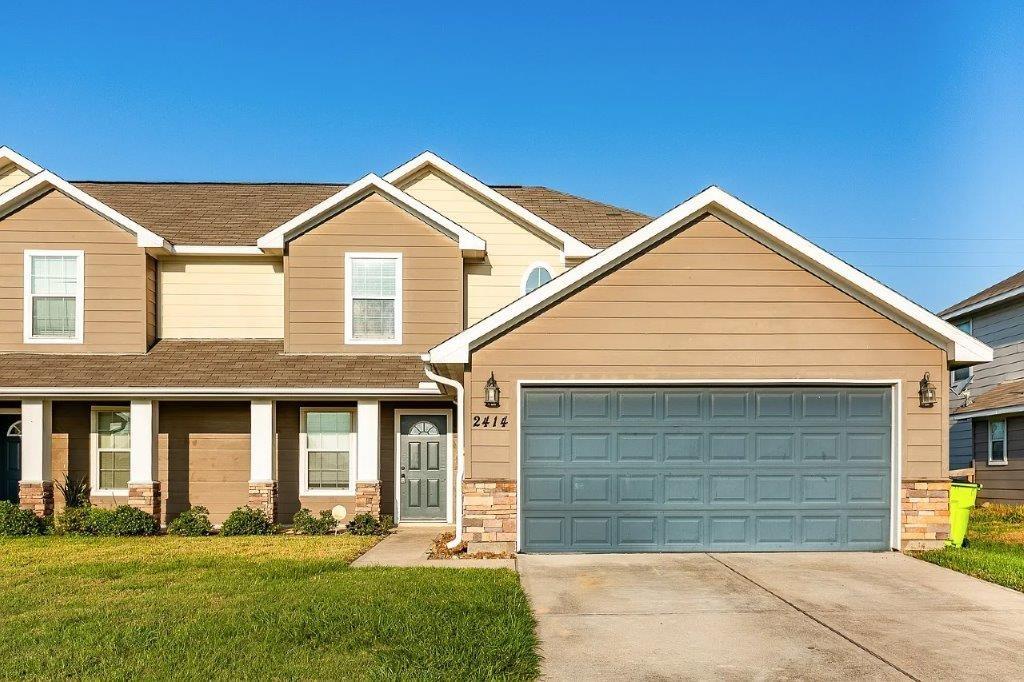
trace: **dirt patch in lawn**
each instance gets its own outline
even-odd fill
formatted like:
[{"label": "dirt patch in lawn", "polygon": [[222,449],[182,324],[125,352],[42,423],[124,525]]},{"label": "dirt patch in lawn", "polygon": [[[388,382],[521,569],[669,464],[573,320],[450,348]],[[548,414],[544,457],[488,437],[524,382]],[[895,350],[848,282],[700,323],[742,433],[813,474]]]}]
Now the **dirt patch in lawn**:
[{"label": "dirt patch in lawn", "polygon": [[466,543],[462,542],[453,549],[449,549],[447,545],[454,539],[455,535],[451,532],[446,532],[441,534],[434,540],[433,545],[429,554],[429,559],[510,559],[515,557],[512,553],[504,552],[500,553],[490,552],[482,552],[468,553]]}]

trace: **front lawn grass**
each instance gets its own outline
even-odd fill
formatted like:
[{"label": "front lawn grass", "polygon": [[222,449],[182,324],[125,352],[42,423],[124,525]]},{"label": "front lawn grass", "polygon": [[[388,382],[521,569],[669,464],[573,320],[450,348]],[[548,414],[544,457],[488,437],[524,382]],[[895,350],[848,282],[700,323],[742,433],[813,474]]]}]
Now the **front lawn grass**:
[{"label": "front lawn grass", "polygon": [[173,679],[530,679],[538,673],[533,617],[515,574],[509,570],[348,568],[348,564],[375,542],[375,538],[274,536],[226,538],[80,538],[52,537],[0,540],[0,678]]},{"label": "front lawn grass", "polygon": [[972,510],[967,536],[970,546],[963,548],[950,547],[917,554],[918,558],[970,575],[1020,591],[1024,592],[1024,508],[1004,505],[993,505]]}]

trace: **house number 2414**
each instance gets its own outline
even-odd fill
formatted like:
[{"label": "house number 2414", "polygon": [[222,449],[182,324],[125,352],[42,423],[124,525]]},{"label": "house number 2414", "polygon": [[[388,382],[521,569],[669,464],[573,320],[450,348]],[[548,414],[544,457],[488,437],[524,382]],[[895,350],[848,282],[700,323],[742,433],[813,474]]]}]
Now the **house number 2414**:
[{"label": "house number 2414", "polygon": [[488,428],[495,429],[505,429],[508,425],[508,415],[487,415],[485,416],[473,415],[472,427],[476,429],[484,429]]}]

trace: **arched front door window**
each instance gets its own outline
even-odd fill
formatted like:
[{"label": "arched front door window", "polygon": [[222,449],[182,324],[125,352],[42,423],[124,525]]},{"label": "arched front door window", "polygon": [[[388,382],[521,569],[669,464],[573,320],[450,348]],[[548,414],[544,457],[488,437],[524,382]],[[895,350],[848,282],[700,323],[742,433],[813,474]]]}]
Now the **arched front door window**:
[{"label": "arched front door window", "polygon": [[439,434],[438,426],[428,421],[418,421],[409,429],[409,435],[426,435],[430,436]]},{"label": "arched front door window", "polygon": [[22,435],[22,422],[23,421],[19,420],[10,425],[5,435],[9,438],[13,438],[20,439]]}]

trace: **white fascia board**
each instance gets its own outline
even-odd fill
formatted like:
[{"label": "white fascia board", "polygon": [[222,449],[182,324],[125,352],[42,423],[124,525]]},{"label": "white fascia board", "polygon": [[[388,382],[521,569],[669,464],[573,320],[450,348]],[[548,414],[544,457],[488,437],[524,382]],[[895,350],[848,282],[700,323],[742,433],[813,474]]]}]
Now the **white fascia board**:
[{"label": "white fascia board", "polygon": [[1012,299],[1019,296],[1024,295],[1024,287],[1018,287],[1013,289],[994,295],[969,305],[954,309],[947,313],[942,314],[942,319],[947,320],[953,319]]},{"label": "white fascia board", "polygon": [[469,190],[547,236],[562,244],[562,250],[565,258],[590,258],[601,251],[587,245],[501,194],[474,177],[433,153],[426,151],[385,175],[383,179],[392,184],[398,184],[407,178],[420,172],[424,167],[431,166],[459,183]]},{"label": "white fascia board", "polygon": [[372,193],[378,193],[458,242],[460,250],[482,252],[486,250],[486,242],[473,233],[374,174],[368,174],[356,182],[269,232],[257,240],[257,246],[262,249],[283,249],[285,241],[333,214],[340,212]]},{"label": "white fascia board", "polygon": [[43,168],[10,148],[6,146],[0,146],[0,166],[4,165],[4,162],[10,162],[17,166],[30,175],[34,175],[43,172]]},{"label": "white fascia board", "polygon": [[1009,415],[1013,414],[1024,413],[1024,404],[986,409],[981,409],[974,411],[964,411],[949,415],[952,421],[959,421],[976,418],[994,416]]},{"label": "white fascia board", "polygon": [[256,246],[221,246],[199,245],[174,245],[170,252],[176,255],[240,256],[259,255],[263,255],[264,251]]},{"label": "white fascia board", "polygon": [[844,284],[851,294],[866,302],[901,325],[919,329],[944,342],[950,363],[975,364],[991,361],[994,354],[991,348],[824,250],[716,186],[711,186],[584,262],[430,350],[430,363],[468,363],[471,350],[496,334],[505,331],[538,309],[584,286],[596,277],[639,252],[666,234],[703,213],[721,210],[739,219],[766,240],[783,248],[831,279]]},{"label": "white fascia board", "polygon": [[140,248],[166,248],[167,244],[163,238],[138,224],[127,217],[49,171],[44,170],[0,195],[0,218],[50,189],[56,190],[80,204],[135,235]]},{"label": "white fascia board", "polygon": [[405,388],[286,388],[264,387],[224,388],[210,387],[0,387],[0,395],[9,396],[51,397],[74,396],[107,397],[132,396],[147,397],[235,397],[243,396],[332,398],[341,397],[435,397],[443,394],[435,385],[431,387]]}]

